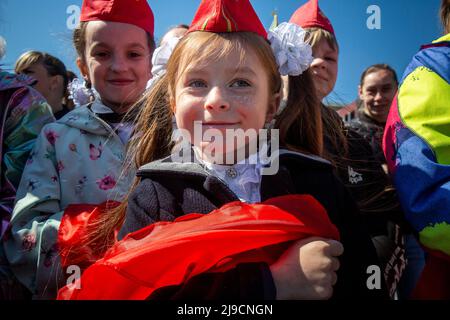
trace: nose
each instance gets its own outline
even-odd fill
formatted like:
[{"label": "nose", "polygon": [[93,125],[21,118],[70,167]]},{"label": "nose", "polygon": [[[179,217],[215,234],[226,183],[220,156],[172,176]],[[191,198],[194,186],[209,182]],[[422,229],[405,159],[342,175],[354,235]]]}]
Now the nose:
[{"label": "nose", "polygon": [[126,58],[121,55],[117,54],[113,56],[110,67],[113,72],[119,73],[125,71],[126,71],[127,66],[126,63]]},{"label": "nose", "polygon": [[311,64],[311,68],[315,68],[324,69],[325,67],[325,60],[319,57],[315,57],[317,58],[314,58]]},{"label": "nose", "polygon": [[383,100],[383,98],[384,98],[382,93],[379,91],[378,90],[375,96],[374,100],[379,101]]},{"label": "nose", "polygon": [[209,92],[206,99],[205,104],[205,108],[210,111],[227,111],[230,107],[230,106],[229,102],[224,93],[223,90],[218,87],[213,87]]}]

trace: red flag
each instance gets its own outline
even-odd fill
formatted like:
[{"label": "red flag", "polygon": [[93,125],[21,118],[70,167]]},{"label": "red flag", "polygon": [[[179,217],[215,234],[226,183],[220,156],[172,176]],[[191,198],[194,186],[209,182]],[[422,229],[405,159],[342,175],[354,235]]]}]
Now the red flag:
[{"label": "red flag", "polygon": [[[312,236],[317,236],[339,240],[338,230],[331,222],[324,208],[310,195],[291,195],[271,199],[261,204],[248,204],[240,202],[230,203],[206,215],[192,214],[184,216],[172,222],[158,222],[129,235],[109,250],[104,257],[86,270],[76,285],[63,287],[59,292],[58,299],[77,299],[81,300],[104,299],[124,299],[139,300],[148,298],[156,289],[184,283],[196,275],[208,272],[222,272],[230,269],[241,263],[258,261],[272,264],[293,241]],[[75,289],[79,283],[81,289]]]},{"label": "red flag", "polygon": [[84,242],[88,238],[89,226],[93,224],[108,210],[116,207],[121,203],[109,201],[99,205],[81,204],[70,205],[65,209],[58,232],[58,246],[61,259],[61,263],[64,268],[71,265],[77,265],[84,269],[99,259],[97,250],[88,246]]}]

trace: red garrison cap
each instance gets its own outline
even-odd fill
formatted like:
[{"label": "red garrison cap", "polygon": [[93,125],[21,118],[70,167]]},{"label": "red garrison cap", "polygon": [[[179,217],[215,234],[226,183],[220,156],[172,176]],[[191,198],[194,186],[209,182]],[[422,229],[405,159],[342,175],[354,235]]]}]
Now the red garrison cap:
[{"label": "red garrison cap", "polygon": [[291,18],[289,22],[294,23],[298,25],[303,28],[308,28],[317,27],[325,30],[329,32],[334,35],[334,30],[332,25],[330,21],[323,13],[319,7],[318,0],[310,0],[305,4],[295,11]]},{"label": "red garrison cap", "polygon": [[107,21],[127,23],[137,26],[145,30],[153,37],[154,35],[154,16],[152,11],[146,0],[84,0],[81,9],[80,21]]},{"label": "red garrison cap", "polygon": [[202,1],[192,22],[190,27],[189,32],[196,31],[205,31],[217,33],[228,32],[252,32],[256,33],[264,38],[267,38],[267,33],[256,13],[249,0],[202,0]]}]

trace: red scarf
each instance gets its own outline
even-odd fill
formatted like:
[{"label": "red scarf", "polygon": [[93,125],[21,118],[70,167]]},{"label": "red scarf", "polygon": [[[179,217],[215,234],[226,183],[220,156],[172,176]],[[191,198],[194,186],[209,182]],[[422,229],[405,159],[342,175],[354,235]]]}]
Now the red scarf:
[{"label": "red scarf", "polygon": [[241,263],[250,262],[265,262],[271,265],[288,248],[292,241],[314,236],[339,240],[339,232],[331,222],[324,208],[310,195],[290,195],[271,199],[261,204],[247,204],[240,202],[230,203],[206,215],[198,214],[186,215],[172,222],[158,222],[129,235],[110,249],[103,258],[88,268],[79,280],[80,289],[75,289],[76,285],[63,287],[59,292],[58,299],[77,299],[81,300],[102,299],[124,299],[139,300],[148,298],[156,289],[184,283],[196,275],[208,272],[222,272],[230,269]]}]

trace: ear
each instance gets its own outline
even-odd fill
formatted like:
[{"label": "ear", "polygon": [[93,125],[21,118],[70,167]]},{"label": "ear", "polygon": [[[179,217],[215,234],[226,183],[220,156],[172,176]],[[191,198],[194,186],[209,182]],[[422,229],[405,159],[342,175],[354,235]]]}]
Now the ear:
[{"label": "ear", "polygon": [[63,88],[64,82],[64,80],[62,76],[60,75],[54,75],[56,76],[52,76],[50,82],[50,87],[52,91],[61,90],[61,88]]},{"label": "ear", "polygon": [[358,88],[358,93],[360,100],[363,100],[363,94],[361,85],[359,85]]},{"label": "ear", "polygon": [[89,75],[88,68],[85,62],[79,57],[76,60],[76,62],[82,76],[83,76],[84,80],[90,81]]},{"label": "ear", "polygon": [[281,92],[274,94],[269,98],[269,103],[268,108],[266,114],[266,123],[270,122],[274,119],[275,115],[277,112],[280,105],[281,99]]}]

